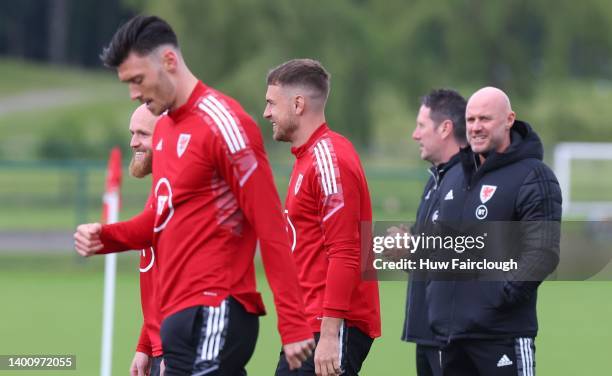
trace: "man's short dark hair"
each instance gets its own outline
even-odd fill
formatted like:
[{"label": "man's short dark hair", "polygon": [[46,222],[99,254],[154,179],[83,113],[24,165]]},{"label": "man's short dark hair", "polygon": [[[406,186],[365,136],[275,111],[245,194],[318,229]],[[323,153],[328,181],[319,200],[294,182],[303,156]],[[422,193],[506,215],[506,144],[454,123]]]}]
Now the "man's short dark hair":
[{"label": "man's short dark hair", "polygon": [[453,134],[458,143],[462,145],[466,143],[466,137],[465,114],[467,102],[465,98],[460,95],[457,91],[450,89],[435,89],[421,99],[421,105],[430,109],[430,116],[436,126],[447,120],[451,120],[453,124]]},{"label": "man's short dark hair", "polygon": [[117,30],[108,46],[104,48],[100,57],[105,66],[115,68],[122,64],[130,52],[134,52],[141,56],[147,55],[161,45],[169,44],[178,48],[178,43],[176,35],[170,25],[165,21],[159,17],[138,15],[128,21]]},{"label": "man's short dark hair", "polygon": [[330,87],[330,75],[319,61],[311,59],[294,59],[284,63],[273,69],[268,73],[267,80],[267,85],[296,85],[305,86],[316,91],[323,99],[327,99]]}]

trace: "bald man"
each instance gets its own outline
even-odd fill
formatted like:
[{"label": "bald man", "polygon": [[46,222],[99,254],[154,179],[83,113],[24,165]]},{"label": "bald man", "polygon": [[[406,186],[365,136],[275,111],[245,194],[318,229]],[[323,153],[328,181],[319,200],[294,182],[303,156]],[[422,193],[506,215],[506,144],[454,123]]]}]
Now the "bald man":
[{"label": "bald man", "polygon": [[[156,287],[158,275],[158,266],[155,262],[155,250],[151,247],[140,251],[140,280],[141,300],[143,316],[143,324],[133,360],[130,367],[130,376],[137,376],[146,375],[157,376],[163,373],[162,348],[160,336],[160,316],[156,293]],[[158,117],[149,111],[146,104],[141,104],[133,113],[130,120],[129,129],[131,135],[130,146],[133,152],[129,167],[130,174],[137,178],[143,178],[152,173],[152,136]],[[98,232],[102,225],[98,223],[79,225],[75,234],[75,247],[78,253],[85,257],[101,253],[96,253],[94,248],[82,245],[91,232]]]},{"label": "bald man", "polygon": [[140,105],[133,113],[130,120],[129,130],[132,136],[130,143],[133,153],[129,167],[129,171],[131,175],[137,178],[142,178],[152,173],[152,136],[155,124],[159,116],[154,115],[147,109],[146,105]]},{"label": "bald man", "polygon": [[517,120],[508,97],[500,88],[484,87],[470,97],[466,109],[466,133],[469,146],[460,151],[462,168],[449,171],[439,188],[441,196],[437,227],[444,235],[461,236],[482,236],[484,247],[459,251],[458,246],[442,253],[452,265],[442,278],[436,278],[427,286],[428,318],[432,330],[444,344],[440,353],[440,362],[444,375],[533,375],[535,371],[535,339],[538,329],[536,310],[537,287],[557,266],[559,259],[559,232],[561,217],[561,192],[554,173],[543,162],[543,145],[532,127],[525,122]]}]

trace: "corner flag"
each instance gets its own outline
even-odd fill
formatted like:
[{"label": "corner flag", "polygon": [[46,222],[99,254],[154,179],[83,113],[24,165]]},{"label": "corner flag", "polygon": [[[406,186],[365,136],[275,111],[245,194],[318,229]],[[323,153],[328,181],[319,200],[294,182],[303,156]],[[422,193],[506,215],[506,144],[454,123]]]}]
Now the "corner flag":
[{"label": "corner flag", "polygon": [[[110,376],[112,368],[112,341],[113,331],[115,290],[116,268],[116,254],[112,253],[105,256],[104,302],[103,307],[102,339],[101,362],[101,376]],[[114,147],[110,154],[106,175],[105,192],[103,198],[103,202],[102,223],[109,224],[117,222],[119,218],[119,213],[121,201],[120,195],[121,181],[121,153],[119,147]]]},{"label": "corner flag", "polygon": [[121,152],[119,148],[115,146],[111,151],[108,163],[106,175],[105,192],[103,198],[103,205],[102,222],[106,224],[114,223],[118,221],[118,215],[120,207],[120,192],[122,176],[121,163]]}]

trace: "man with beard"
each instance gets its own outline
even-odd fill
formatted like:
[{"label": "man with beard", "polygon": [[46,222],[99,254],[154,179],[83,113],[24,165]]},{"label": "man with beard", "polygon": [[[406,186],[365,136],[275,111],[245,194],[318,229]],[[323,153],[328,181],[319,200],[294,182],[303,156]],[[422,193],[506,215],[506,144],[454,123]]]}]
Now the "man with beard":
[{"label": "man with beard", "polygon": [[[141,301],[144,321],[136,352],[129,371],[131,376],[149,375],[153,376],[163,374],[164,365],[162,357],[163,353],[160,335],[160,320],[159,303],[156,296],[157,292],[158,265],[155,261],[155,251],[153,247],[141,251],[140,265],[139,269],[140,273]],[[143,178],[152,173],[152,138],[154,127],[158,117],[152,114],[144,105],[140,105],[133,113],[130,123],[130,132],[132,136],[130,144],[133,154],[129,167],[130,174],[137,178]],[[146,204],[151,205],[150,201]]]},{"label": "man with beard", "polygon": [[309,324],[318,344],[313,357],[309,357],[299,370],[291,371],[281,353],[276,372],[276,376],[295,375],[357,375],[370,349],[374,338],[381,336],[378,285],[375,280],[365,281],[361,273],[366,267],[362,262],[361,244],[369,237],[372,218],[372,211],[366,178],[358,155],[350,141],[327,127],[324,111],[329,91],[329,74],[318,61],[307,59],[290,60],[269,72],[267,81],[266,106],[263,116],[273,124],[273,136],[276,141],[290,142],[296,160],[291,176],[285,206],[286,218]]},{"label": "man with beard", "polygon": [[[143,313],[143,325],[136,352],[129,371],[131,376],[149,375],[153,376],[163,374],[163,354],[160,335],[160,322],[159,305],[156,296],[156,289],[158,274],[158,265],[155,261],[155,251],[153,247],[141,251],[140,265],[139,269],[140,273],[141,302]],[[154,127],[158,117],[152,114],[144,105],[140,105],[133,113],[130,123],[130,132],[132,136],[130,143],[133,153],[129,168],[130,174],[137,178],[143,178],[152,173],[152,138]],[[148,201],[146,205],[152,205]]]},{"label": "man with beard", "polygon": [[152,138],[155,124],[159,117],[152,114],[146,107],[146,105],[140,105],[133,113],[130,122],[129,130],[132,136],[130,143],[133,153],[129,166],[130,175],[137,178],[143,178],[152,173]]},{"label": "man with beard", "polygon": [[[156,290],[158,274],[158,265],[155,261],[155,252],[153,246],[141,250],[140,265],[140,280],[141,304],[143,315],[143,324],[133,360],[130,367],[130,376],[148,375],[155,376],[162,374],[164,366],[162,358],[163,353],[160,335],[160,324],[159,307]],[[130,143],[133,153],[129,168],[130,175],[142,179],[152,173],[152,137],[157,117],[148,110],[145,105],[140,105],[133,113],[130,120],[129,130],[132,136]],[[81,255],[87,257],[93,254],[102,254],[106,252],[89,253],[78,250]],[[147,206],[151,206],[151,198],[148,199]]]},{"label": "man with beard", "polygon": [[149,248],[155,246],[160,267],[159,292],[162,319],[161,334],[167,375],[245,375],[246,365],[254,350],[259,328],[258,316],[266,314],[262,299],[256,288],[254,257],[258,240],[264,268],[274,296],[278,319],[278,327],[287,361],[292,368],[298,368],[314,347],[312,333],[307,325],[288,238],[282,231],[284,227],[280,202],[259,129],[256,124],[236,100],[206,85],[195,77],[184,61],[175,33],[165,21],[156,16],[136,16],[119,28],[101,57],[106,66],[116,68],[120,80],[128,85],[130,97],[143,103],[156,115],[166,114],[157,122],[153,138],[153,205],[131,220],[101,227],[87,225],[77,230],[75,247],[83,252]]}]

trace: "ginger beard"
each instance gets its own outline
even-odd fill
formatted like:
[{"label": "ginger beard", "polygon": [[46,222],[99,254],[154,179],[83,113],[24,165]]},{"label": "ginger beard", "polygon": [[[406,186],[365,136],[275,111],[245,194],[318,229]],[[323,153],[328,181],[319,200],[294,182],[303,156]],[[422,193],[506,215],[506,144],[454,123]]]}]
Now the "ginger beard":
[{"label": "ginger beard", "polygon": [[138,150],[134,149],[131,161],[130,160],[129,171],[132,176],[138,178],[143,178],[148,175],[152,173],[152,150]]}]

